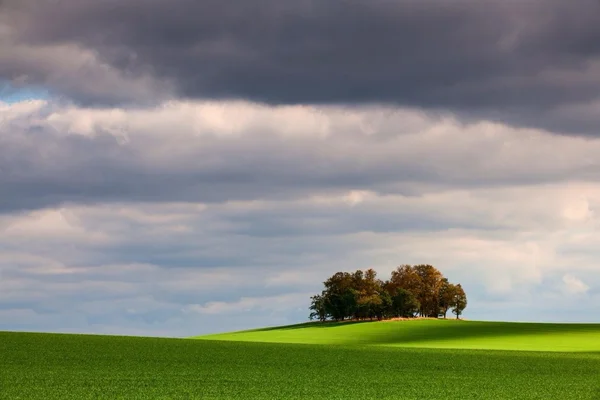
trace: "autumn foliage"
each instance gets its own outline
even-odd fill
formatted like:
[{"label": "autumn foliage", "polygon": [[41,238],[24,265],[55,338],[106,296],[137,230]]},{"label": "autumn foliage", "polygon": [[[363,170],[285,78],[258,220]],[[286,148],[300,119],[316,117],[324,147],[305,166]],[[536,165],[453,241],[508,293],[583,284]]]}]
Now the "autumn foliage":
[{"label": "autumn foliage", "polygon": [[389,280],[383,281],[377,278],[377,273],[373,269],[359,270],[353,273],[345,272],[337,272],[324,282],[325,289],[319,294],[311,297],[310,319],[342,321],[349,319],[359,320],[364,319],[384,319],[398,317],[410,318],[415,317],[445,317],[450,309],[458,319],[467,305],[466,295],[461,285],[450,283],[439,270],[430,265],[401,265],[393,271]]}]

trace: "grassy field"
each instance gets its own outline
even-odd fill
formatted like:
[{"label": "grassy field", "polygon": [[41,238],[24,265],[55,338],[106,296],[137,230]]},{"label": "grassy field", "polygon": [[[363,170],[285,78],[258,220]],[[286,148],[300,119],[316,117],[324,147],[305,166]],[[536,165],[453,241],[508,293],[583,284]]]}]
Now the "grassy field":
[{"label": "grassy field", "polygon": [[[424,345],[438,343],[468,346],[470,342],[492,346],[490,339],[504,335],[506,348],[518,345],[518,329],[512,326],[442,321],[412,321],[351,324],[331,324],[328,328],[305,325],[262,330],[203,338],[228,340],[203,340],[17,333],[0,332],[0,399],[337,399],[600,399],[600,355],[593,337],[599,326],[548,325],[528,326],[526,338],[533,344],[536,337],[542,341],[548,329],[568,342],[584,336],[587,352],[580,343],[572,344],[573,352],[485,350],[437,348],[418,348],[417,341]],[[551,338],[536,347],[550,350],[557,339]],[[466,329],[472,333],[460,339],[460,329]],[[251,340],[276,341],[280,343],[252,342]],[[321,344],[305,344],[319,339]],[[297,343],[281,343],[292,339]]]},{"label": "grassy field", "polygon": [[256,342],[328,344],[364,345],[373,345],[407,347],[503,350],[583,352],[600,352],[600,324],[557,324],[461,321],[450,320],[425,320],[373,322],[311,323],[197,337],[200,339],[245,341]]}]

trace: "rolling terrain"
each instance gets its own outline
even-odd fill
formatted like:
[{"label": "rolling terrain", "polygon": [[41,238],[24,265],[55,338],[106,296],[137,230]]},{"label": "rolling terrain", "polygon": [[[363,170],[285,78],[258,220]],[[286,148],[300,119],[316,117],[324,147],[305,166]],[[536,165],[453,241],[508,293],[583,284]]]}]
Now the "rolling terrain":
[{"label": "rolling terrain", "polygon": [[583,352],[593,352],[600,351],[600,324],[564,324],[466,321],[452,319],[444,320],[423,320],[370,322],[310,323],[221,334],[202,336],[196,338],[207,340],[249,341],[256,342],[365,345],[430,348],[542,351]]},{"label": "rolling terrain", "polygon": [[306,324],[200,337],[203,340],[59,334],[0,332],[0,399],[337,399],[600,399],[600,352],[598,348],[600,325],[530,324],[423,320],[402,322]]}]

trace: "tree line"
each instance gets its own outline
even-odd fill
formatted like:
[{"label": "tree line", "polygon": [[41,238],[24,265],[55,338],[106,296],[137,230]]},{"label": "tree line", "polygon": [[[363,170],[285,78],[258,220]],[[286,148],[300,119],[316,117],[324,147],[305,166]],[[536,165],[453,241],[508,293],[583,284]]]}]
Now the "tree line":
[{"label": "tree line", "polygon": [[390,279],[384,281],[377,278],[376,270],[370,269],[365,271],[359,270],[353,273],[345,272],[336,272],[324,282],[325,289],[319,294],[311,297],[310,319],[342,321],[349,319],[359,320],[366,319],[384,319],[398,317],[410,318],[419,316],[424,317],[445,318],[449,310],[459,318],[467,304],[466,294],[461,285],[450,283],[439,270],[432,266],[423,264],[414,266],[401,265],[392,272]]}]

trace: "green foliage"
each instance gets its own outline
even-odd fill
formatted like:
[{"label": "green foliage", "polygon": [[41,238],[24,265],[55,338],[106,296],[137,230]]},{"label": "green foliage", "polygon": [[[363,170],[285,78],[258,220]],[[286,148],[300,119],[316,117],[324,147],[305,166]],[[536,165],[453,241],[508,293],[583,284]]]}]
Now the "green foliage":
[{"label": "green foliage", "polygon": [[413,293],[407,290],[402,288],[398,288],[392,298],[392,315],[394,316],[408,318],[413,317],[419,311],[420,305]]},{"label": "green foliage", "polygon": [[443,278],[440,285],[439,294],[439,301],[440,313],[445,319],[447,315],[447,311],[455,304],[455,295],[457,286],[449,282],[447,278]]},{"label": "green foliage", "polygon": [[465,293],[463,289],[459,283],[453,290],[453,296],[451,304],[452,312],[456,315],[458,319],[462,312],[467,306],[467,298]]},{"label": "green foliage", "polygon": [[317,319],[324,322],[327,317],[327,314],[325,306],[325,295],[316,295],[311,297],[311,304],[310,308],[311,312],[309,316],[310,320]]},{"label": "green foliage", "polygon": [[[328,346],[123,337],[11,333],[0,333],[0,398],[36,400],[71,399],[165,399],[185,400],[206,399],[328,399],[551,399],[591,399],[598,394],[600,363],[600,354],[487,351],[402,348],[374,346]],[[421,321],[360,323],[351,325],[375,326],[409,324]],[[312,324],[325,327],[331,324]]]},{"label": "green foliage", "polygon": [[393,300],[391,296],[388,292],[384,290],[378,294],[379,300],[378,304],[374,308],[374,313],[378,320],[380,320],[385,318],[389,318],[393,316],[391,312],[393,304]]}]

